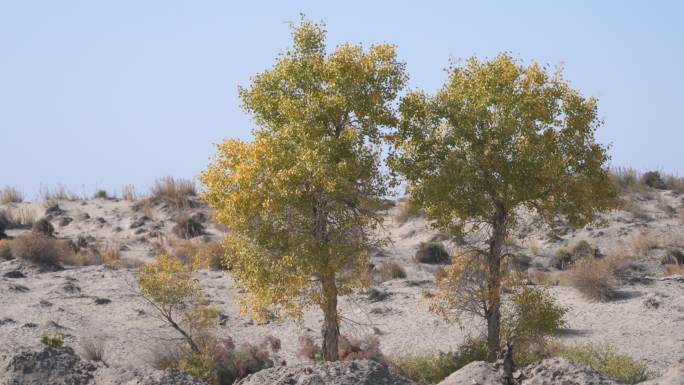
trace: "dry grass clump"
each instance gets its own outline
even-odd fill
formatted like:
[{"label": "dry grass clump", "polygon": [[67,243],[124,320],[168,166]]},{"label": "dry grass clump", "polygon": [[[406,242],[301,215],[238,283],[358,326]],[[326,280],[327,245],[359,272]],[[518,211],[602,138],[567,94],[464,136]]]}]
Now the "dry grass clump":
[{"label": "dry grass clump", "polygon": [[41,200],[46,201],[59,201],[63,200],[70,201],[78,200],[79,196],[72,192],[67,189],[65,185],[60,184],[53,190],[46,186],[42,186],[39,191],[39,195]]},{"label": "dry grass clump", "polygon": [[377,274],[381,282],[388,281],[394,279],[405,279],[407,276],[405,269],[398,263],[394,261],[383,261],[376,267]]},{"label": "dry grass clump", "polygon": [[190,206],[190,197],[196,196],[197,192],[195,184],[193,180],[179,178],[179,180],[169,176],[156,180],[150,191],[151,198],[157,200],[164,202],[174,207],[179,210],[186,208]]},{"label": "dry grass clump", "polygon": [[173,233],[180,238],[187,239],[193,238],[203,234],[204,232],[204,226],[197,220],[191,216],[184,214],[179,214],[175,219],[176,225],[172,229]]},{"label": "dry grass clump", "polygon": [[568,271],[567,276],[569,284],[583,294],[587,298],[598,301],[607,301],[613,298],[619,281],[620,277],[624,275],[629,265],[630,259],[622,254],[616,253],[600,259],[584,259],[579,261]]},{"label": "dry grass clump", "polygon": [[2,239],[4,240],[0,240],[0,260],[8,260],[13,259],[11,248],[11,242],[10,240]]},{"label": "dry grass clump", "polygon": [[205,268],[203,269],[219,270],[223,270],[222,262],[225,251],[224,245],[220,242],[196,243],[185,239],[181,239],[176,241],[170,241],[171,251],[162,250],[174,258],[182,261],[183,263],[196,269]]},{"label": "dry grass clump", "polygon": [[53,236],[54,232],[54,227],[51,223],[47,218],[41,218],[33,224],[32,229],[33,232],[41,234],[49,237]]},{"label": "dry grass clump", "polygon": [[684,275],[684,264],[681,264],[678,263],[674,264],[669,264],[665,265],[666,275],[667,276]]},{"label": "dry grass clump", "polygon": [[105,352],[105,344],[103,339],[100,338],[90,337],[81,339],[79,344],[81,352],[81,356],[87,360],[97,362],[104,362]]},{"label": "dry grass clump", "polygon": [[121,195],[123,200],[130,201],[132,202],[137,200],[137,196],[134,185],[125,185],[123,186],[122,187],[122,191]]},{"label": "dry grass clump", "polygon": [[646,191],[645,185],[642,182],[640,173],[636,170],[632,168],[619,167],[611,170],[611,178],[617,189],[621,193],[638,193]]},{"label": "dry grass clump", "polygon": [[621,193],[643,193],[650,189],[655,189],[670,190],[677,194],[684,193],[684,178],[669,174],[664,174],[658,171],[649,171],[642,174],[638,171],[632,168],[616,168],[610,171],[612,179],[617,189]]},{"label": "dry grass clump", "polygon": [[633,235],[630,240],[632,250],[637,254],[641,255],[645,254],[649,251],[659,246],[659,242],[657,236],[650,232],[642,232]]},{"label": "dry grass clump", "polygon": [[418,204],[409,196],[403,198],[399,200],[399,210],[396,216],[396,219],[401,225],[411,219],[423,216],[424,212]]},{"label": "dry grass clump", "polygon": [[19,203],[23,202],[24,198],[24,194],[15,188],[9,186],[5,186],[3,190],[0,190],[0,204]]},{"label": "dry grass clump", "polygon": [[43,267],[56,268],[61,267],[62,264],[69,264],[74,256],[73,250],[63,241],[50,238],[42,234],[32,232],[19,236],[12,241],[10,246],[12,255],[15,258],[30,262]]},{"label": "dry grass clump", "polygon": [[22,206],[8,211],[7,215],[9,219],[9,223],[13,226],[18,227],[32,227],[36,220],[37,215],[34,209],[29,206]]}]

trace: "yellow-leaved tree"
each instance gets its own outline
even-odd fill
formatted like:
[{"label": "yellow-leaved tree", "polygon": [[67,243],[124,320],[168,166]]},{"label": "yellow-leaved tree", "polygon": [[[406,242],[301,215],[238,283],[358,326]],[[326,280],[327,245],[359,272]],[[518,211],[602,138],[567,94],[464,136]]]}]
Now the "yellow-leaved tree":
[{"label": "yellow-leaved tree", "polygon": [[200,178],[205,188],[204,198],[215,210],[216,219],[230,228],[224,262],[247,293],[241,300],[245,311],[258,318],[270,312],[286,316],[300,316],[306,306],[318,306],[324,314],[322,354],[326,360],[337,360],[339,331],[338,297],[364,285],[362,278],[368,262],[367,250],[374,241],[374,229],[381,222],[374,212],[388,191],[380,166],[381,141],[384,127],[396,127],[397,119],[392,105],[406,80],[404,65],[397,60],[394,46],[385,44],[373,45],[365,51],[361,45],[344,44],[327,54],[324,42],[325,32],[322,25],[303,20],[292,29],[293,47],[278,56],[275,67],[253,77],[250,87],[239,89],[244,109],[252,115],[257,125],[252,142],[230,139],[217,146],[218,154]]},{"label": "yellow-leaved tree", "polygon": [[[595,141],[595,130],[600,124],[597,114],[597,101],[593,98],[585,98],[564,81],[560,70],[553,73],[538,64],[524,65],[506,53],[488,61],[471,58],[461,65],[452,65],[447,83],[434,95],[411,91],[403,100],[400,109],[402,121],[393,136],[393,147],[389,159],[391,169],[406,180],[413,200],[425,209],[427,216],[435,226],[459,239],[466,233],[478,235],[466,254],[457,258],[456,265],[448,269],[437,303],[444,305],[436,310],[443,314],[453,310],[464,310],[484,317],[487,323],[488,359],[494,360],[500,347],[501,301],[505,241],[522,209],[535,210],[548,225],[562,220],[578,227],[592,221],[597,213],[614,205],[615,191],[608,174],[606,148]],[[463,275],[476,271],[475,278]],[[461,258],[476,258],[471,263]],[[464,297],[464,284],[469,290]]]}]

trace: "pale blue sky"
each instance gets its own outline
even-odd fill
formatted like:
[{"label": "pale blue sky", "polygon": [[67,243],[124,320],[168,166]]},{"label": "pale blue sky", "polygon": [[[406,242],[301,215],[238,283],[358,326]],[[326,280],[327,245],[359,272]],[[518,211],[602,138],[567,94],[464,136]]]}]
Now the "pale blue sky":
[{"label": "pale blue sky", "polygon": [[506,50],[525,60],[552,64],[565,63],[566,77],[586,95],[597,96],[604,125],[597,134],[601,142],[611,144],[612,164],[684,174],[682,159],[684,132],[681,116],[684,100],[684,4],[679,1],[414,1],[265,2],[193,1],[0,1],[0,184],[17,186],[33,198],[40,185],[54,186],[61,182],[78,193],[103,188],[113,192],[129,182],[144,190],[155,178],[166,175],[193,177],[205,167],[216,143],[227,137],[249,138],[252,123],[239,107],[237,85],[247,85],[251,76],[271,66],[278,52],[289,46],[289,21],[297,21],[299,13],[327,24],[329,47],[341,42],[394,42],[410,74],[410,87],[435,91],[444,81],[449,58],[490,57]]}]

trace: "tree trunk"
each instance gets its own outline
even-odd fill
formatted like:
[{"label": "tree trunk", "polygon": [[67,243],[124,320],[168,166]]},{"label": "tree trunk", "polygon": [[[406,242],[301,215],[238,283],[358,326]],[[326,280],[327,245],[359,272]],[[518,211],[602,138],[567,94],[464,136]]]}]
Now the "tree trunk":
[{"label": "tree trunk", "polygon": [[490,240],[490,248],[488,258],[489,282],[488,281],[489,301],[489,308],[486,315],[487,325],[487,360],[491,362],[496,361],[500,346],[500,331],[501,315],[500,310],[501,288],[501,259],[504,242],[505,242],[507,214],[503,205],[497,204],[495,215],[493,222],[492,236]]},{"label": "tree trunk", "polygon": [[332,277],[329,273],[323,276],[323,291],[325,298],[325,303],[323,306],[324,316],[323,333],[323,344],[322,349],[325,361],[335,361],[339,360],[338,345],[339,335],[339,322],[337,310],[337,291],[333,272]]}]

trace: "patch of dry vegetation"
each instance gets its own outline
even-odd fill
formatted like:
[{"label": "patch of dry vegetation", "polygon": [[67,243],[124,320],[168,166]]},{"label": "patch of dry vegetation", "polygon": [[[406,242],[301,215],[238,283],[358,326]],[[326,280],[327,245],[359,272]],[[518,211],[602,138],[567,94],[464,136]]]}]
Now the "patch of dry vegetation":
[{"label": "patch of dry vegetation", "polygon": [[66,186],[59,184],[55,189],[51,189],[46,186],[42,186],[39,191],[39,196],[42,201],[73,201],[81,199],[79,196],[66,188]]},{"label": "patch of dry vegetation", "polygon": [[411,219],[424,216],[424,212],[421,208],[410,196],[406,196],[398,200],[399,206],[398,212],[396,218],[399,224],[403,224]]},{"label": "patch of dry vegetation", "polygon": [[650,232],[642,232],[632,235],[630,242],[631,247],[635,254],[639,255],[643,255],[647,253],[651,250],[659,246],[659,242],[657,237],[654,233]]},{"label": "patch of dry vegetation", "polygon": [[122,191],[121,196],[123,200],[132,202],[136,201],[138,197],[136,193],[135,188],[133,185],[125,185],[123,186],[122,187]]},{"label": "patch of dry vegetation", "polygon": [[395,279],[403,279],[407,277],[405,269],[398,263],[394,261],[383,261],[377,266],[376,271],[379,282],[383,282]]},{"label": "patch of dry vegetation", "polygon": [[597,301],[609,301],[614,297],[618,284],[628,269],[631,259],[623,253],[614,253],[603,258],[588,258],[581,260],[574,264],[567,274],[568,283],[583,294],[586,298]]},{"label": "patch of dry vegetation", "polygon": [[51,268],[58,268],[65,264],[70,264],[74,255],[73,251],[66,242],[48,237],[39,233],[32,232],[20,236],[11,241],[10,246],[12,257],[32,263],[42,267]]},{"label": "patch of dry vegetation", "polygon": [[5,186],[3,190],[0,190],[0,204],[19,203],[23,202],[25,197],[23,193],[15,188],[9,186]]},{"label": "patch of dry vegetation", "polygon": [[165,203],[175,208],[179,211],[190,207],[190,198],[197,195],[197,190],[194,181],[182,178],[176,179],[170,176],[162,178],[156,180],[150,191],[151,199]]}]

